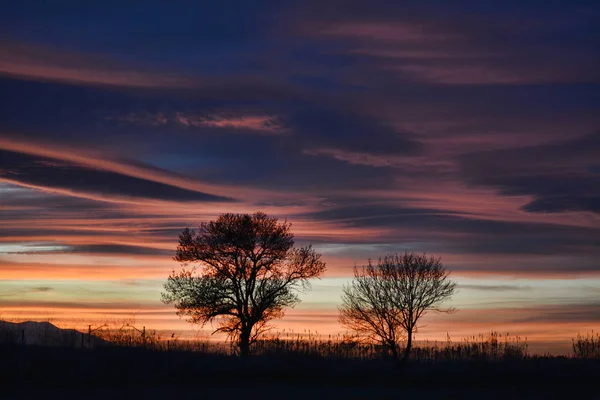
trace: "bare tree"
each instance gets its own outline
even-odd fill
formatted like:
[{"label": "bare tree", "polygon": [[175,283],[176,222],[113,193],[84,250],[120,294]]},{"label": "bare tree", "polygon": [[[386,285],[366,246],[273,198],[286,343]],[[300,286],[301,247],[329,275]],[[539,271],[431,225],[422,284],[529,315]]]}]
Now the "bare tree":
[{"label": "bare tree", "polygon": [[[440,312],[453,312],[454,308],[441,308],[441,303],[451,297],[457,285],[448,279],[448,274],[440,259],[412,253],[401,254],[393,254],[380,258],[375,267],[369,259],[368,265],[361,268],[354,268],[354,278],[350,285],[344,286],[342,293],[342,304],[339,308],[340,313],[339,320],[342,325],[362,335],[379,342],[392,353],[397,361],[402,364],[408,359],[412,346],[413,335],[419,319],[429,310]],[[406,341],[404,352],[400,355],[400,343]]]},{"label": "bare tree", "polygon": [[164,286],[165,291],[162,295],[163,303],[174,303],[178,316],[188,316],[188,321],[204,325],[209,322],[215,322],[219,325],[215,332],[224,332],[237,342],[242,357],[248,356],[251,344],[255,342],[258,336],[269,328],[268,321],[284,316],[284,307],[292,307],[300,301],[296,292],[310,288],[308,279],[321,276],[325,270],[325,264],[311,246],[299,248],[294,247],[293,235],[290,231],[291,224],[286,222],[280,223],[276,219],[259,212],[254,214],[223,214],[215,221],[203,222],[197,231],[186,229],[180,234],[175,260],[181,262],[183,266],[180,272],[173,271]]}]

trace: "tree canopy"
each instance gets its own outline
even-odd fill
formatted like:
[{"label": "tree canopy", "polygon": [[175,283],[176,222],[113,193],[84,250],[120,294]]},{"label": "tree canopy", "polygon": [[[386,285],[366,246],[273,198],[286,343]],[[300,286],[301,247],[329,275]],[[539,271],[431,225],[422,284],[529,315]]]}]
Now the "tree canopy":
[{"label": "tree canopy", "polygon": [[[440,259],[412,253],[403,254],[391,254],[379,259],[377,265],[373,265],[369,259],[368,265],[361,268],[354,267],[354,280],[343,288],[339,320],[342,325],[362,335],[380,342],[384,347],[388,348],[399,362],[404,362],[408,359],[412,345],[412,338],[419,319],[429,310],[441,312],[453,312],[453,308],[442,308],[441,304],[453,295],[457,284],[448,279],[448,274]],[[406,341],[406,346],[402,357],[399,352],[400,343]]]},{"label": "tree canopy", "polygon": [[299,302],[298,292],[310,288],[309,279],[321,276],[327,267],[311,246],[296,248],[290,222],[282,222],[261,212],[253,214],[222,214],[214,221],[201,223],[198,230],[184,229],[180,235],[175,260],[183,263],[180,272],[172,271],[164,287],[163,302],[174,305],[179,316],[187,316],[190,322],[204,325],[210,322],[216,322],[218,326],[215,332],[224,332],[238,343],[241,356],[248,356],[251,344],[269,327],[269,321],[283,316],[285,307],[292,307]]}]

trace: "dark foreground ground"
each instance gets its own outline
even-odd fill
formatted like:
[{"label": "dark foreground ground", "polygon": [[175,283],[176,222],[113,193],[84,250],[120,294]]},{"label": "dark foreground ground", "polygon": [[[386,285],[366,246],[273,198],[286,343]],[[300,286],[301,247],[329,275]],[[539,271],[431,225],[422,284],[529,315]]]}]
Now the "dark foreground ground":
[{"label": "dark foreground ground", "polygon": [[130,399],[247,399],[417,399],[554,399],[570,399],[581,396],[591,399],[599,399],[598,384],[574,387],[567,384],[558,386],[522,385],[479,385],[471,386],[465,385],[445,387],[427,386],[419,387],[411,386],[385,387],[344,384],[344,385],[306,382],[288,383],[273,382],[267,383],[255,383],[254,382],[224,385],[219,383],[212,384],[208,383],[203,384],[126,386],[74,387],[37,387],[11,388],[0,395],[1,399],[84,399],[89,400]]},{"label": "dark foreground ground", "polygon": [[244,361],[234,357],[182,352],[161,352],[132,348],[79,349],[17,346],[0,346],[0,399],[174,399],[247,399],[393,399],[397,398],[434,399],[569,399],[580,396],[590,399],[600,398],[600,360],[584,360],[565,358],[533,358],[499,361],[479,360],[410,363],[400,371],[388,360],[325,359],[317,357],[299,356],[274,357],[258,356]]}]

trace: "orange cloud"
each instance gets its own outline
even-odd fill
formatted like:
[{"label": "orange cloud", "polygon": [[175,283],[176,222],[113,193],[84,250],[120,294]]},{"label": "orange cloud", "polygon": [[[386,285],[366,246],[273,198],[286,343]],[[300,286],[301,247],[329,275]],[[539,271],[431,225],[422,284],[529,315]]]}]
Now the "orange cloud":
[{"label": "orange cloud", "polygon": [[199,115],[178,111],[171,115],[160,112],[155,114],[147,112],[132,112],[124,115],[107,117],[107,120],[115,120],[119,122],[137,125],[159,126],[160,125],[174,124],[191,127],[230,128],[236,130],[252,131],[261,134],[283,134],[287,132],[276,116],[230,113],[226,113]]},{"label": "orange cloud", "polygon": [[143,263],[138,264],[120,265],[116,262],[113,264],[106,262],[103,264],[94,264],[95,258],[87,257],[87,262],[74,263],[68,264],[44,262],[39,260],[30,262],[20,262],[4,260],[0,260],[0,280],[27,280],[43,279],[66,280],[78,280],[83,279],[91,281],[114,280],[149,279],[164,279],[175,265],[167,258],[160,264],[153,267],[147,265]]},{"label": "orange cloud", "polygon": [[283,126],[279,123],[275,117],[255,115],[235,116],[215,115],[207,117],[197,117],[185,115],[181,113],[177,113],[176,120],[179,123],[186,126],[205,126],[219,128],[224,128],[243,129],[272,134],[278,134],[284,131]]}]

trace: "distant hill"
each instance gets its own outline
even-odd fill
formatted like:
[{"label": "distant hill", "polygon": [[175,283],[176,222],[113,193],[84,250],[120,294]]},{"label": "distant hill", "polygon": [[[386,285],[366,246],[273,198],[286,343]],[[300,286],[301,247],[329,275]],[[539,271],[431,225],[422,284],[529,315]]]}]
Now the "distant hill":
[{"label": "distant hill", "polygon": [[73,329],[62,329],[57,327],[49,322],[43,322],[29,321],[18,323],[9,322],[0,320],[0,344],[20,344],[31,345],[54,346],[83,347],[87,348],[92,347],[96,347],[109,344],[109,342],[93,335],[91,337],[84,333]]}]

